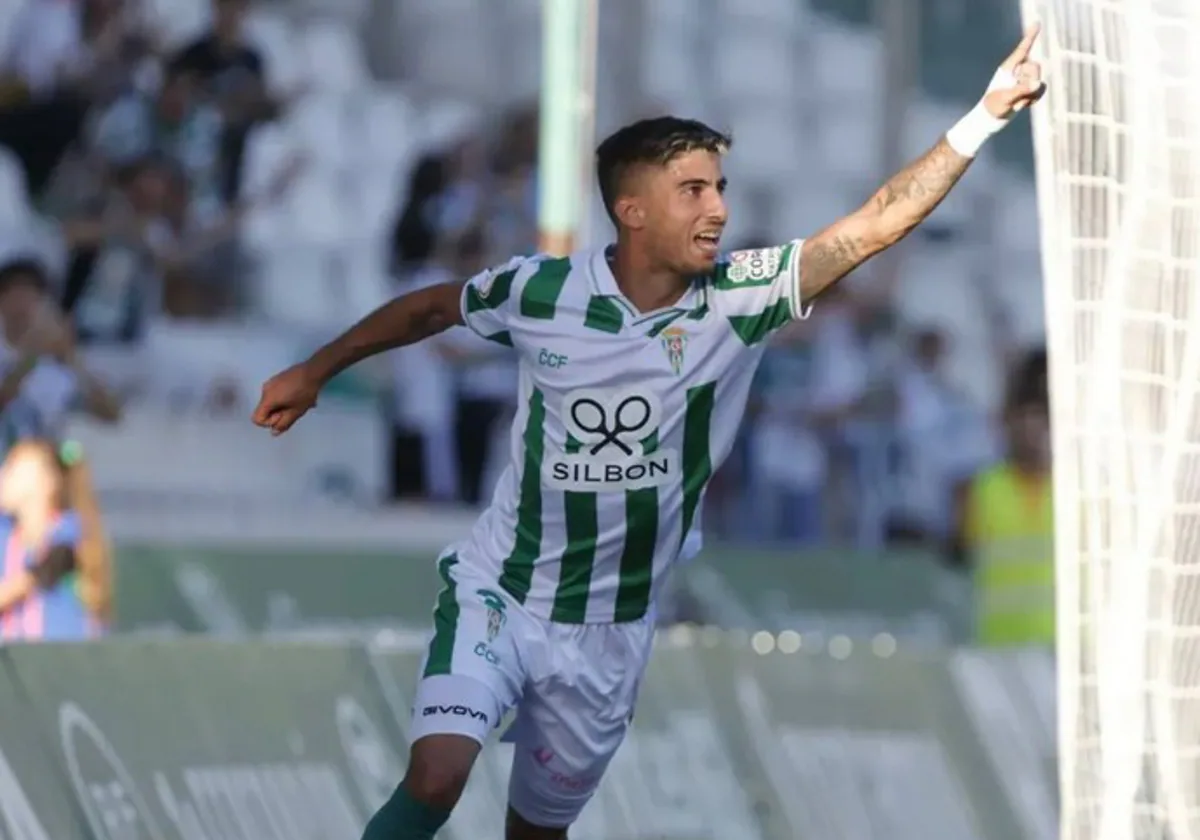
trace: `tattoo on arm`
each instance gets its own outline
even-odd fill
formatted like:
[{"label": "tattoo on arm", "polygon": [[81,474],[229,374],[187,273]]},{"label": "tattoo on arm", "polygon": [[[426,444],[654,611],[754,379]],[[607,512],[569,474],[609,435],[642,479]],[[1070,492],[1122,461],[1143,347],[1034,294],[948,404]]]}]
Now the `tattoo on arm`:
[{"label": "tattoo on arm", "polygon": [[874,255],[893,245],[909,233],[938,206],[966,171],[972,160],[959,154],[942,138],[932,149],[891,177],[860,210],[826,228],[805,242],[801,265],[801,294],[806,299],[811,299]]},{"label": "tattoo on arm", "polygon": [[966,171],[972,159],[958,154],[943,137],[931,150],[896,174],[876,193],[871,202],[885,222],[886,233],[894,237],[892,244],[910,231],[936,208]]}]

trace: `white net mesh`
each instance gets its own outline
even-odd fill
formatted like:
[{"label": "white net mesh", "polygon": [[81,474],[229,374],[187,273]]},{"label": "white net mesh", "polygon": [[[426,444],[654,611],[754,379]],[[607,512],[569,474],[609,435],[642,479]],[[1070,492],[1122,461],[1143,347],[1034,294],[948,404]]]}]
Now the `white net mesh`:
[{"label": "white net mesh", "polygon": [[1058,573],[1060,748],[1064,840],[1200,840],[1200,407],[1196,402],[1200,386],[1200,0],[1024,0],[1026,19],[1037,18],[1044,26],[1042,57],[1051,80],[1047,99],[1034,115],[1051,367]]}]

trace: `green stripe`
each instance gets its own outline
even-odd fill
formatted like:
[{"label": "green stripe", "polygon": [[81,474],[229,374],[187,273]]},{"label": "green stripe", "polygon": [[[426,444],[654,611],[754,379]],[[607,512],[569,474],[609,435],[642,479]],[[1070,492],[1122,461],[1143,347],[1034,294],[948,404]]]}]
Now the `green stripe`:
[{"label": "green stripe", "polygon": [[[551,621],[566,623],[581,623],[585,622],[598,534],[597,494],[593,492],[569,492],[564,492],[564,504],[566,535],[566,545],[561,559],[560,576],[551,615]],[[564,450],[569,454],[575,454],[581,449],[581,442],[569,436]]]},{"label": "green stripe", "polygon": [[623,325],[623,316],[620,308],[609,296],[592,296],[589,301],[584,326],[587,328],[613,334],[619,333]]},{"label": "green stripe", "polygon": [[[614,621],[623,622],[636,620],[645,614],[649,606],[654,558],[658,535],[658,516],[659,510],[658,487],[626,491],[626,528],[624,549],[620,560],[618,589],[615,602]],[[643,453],[648,456],[658,449],[657,431],[642,441]]]},{"label": "green stripe", "polygon": [[505,303],[510,296],[516,272],[514,269],[495,276],[489,285],[486,295],[482,295],[474,284],[468,284],[466,288],[466,307],[468,314],[483,310],[496,309]]},{"label": "green stripe", "polygon": [[730,323],[735,333],[745,345],[752,346],[768,337],[774,330],[786,324],[791,318],[791,310],[789,302],[785,299],[781,299],[755,315],[733,315],[729,316]]},{"label": "green stripe", "polygon": [[712,382],[688,389],[685,419],[682,459],[683,487],[683,526],[681,542],[685,539],[694,519],[704,489],[712,474],[712,464],[710,450],[710,438],[711,422],[715,399],[716,382]]},{"label": "green stripe", "polygon": [[541,473],[544,453],[545,400],[542,392],[535,388],[529,398],[527,422],[523,434],[525,456],[520,484],[515,537],[513,550],[503,564],[500,585],[520,603],[524,602],[530,590],[534,565],[541,551],[542,529]]},{"label": "green stripe", "polygon": [[537,271],[526,282],[520,299],[520,315],[541,320],[550,320],[555,317],[557,301],[564,287],[571,270],[570,258],[546,259],[539,266]]},{"label": "green stripe", "polygon": [[688,310],[677,310],[670,315],[655,323],[647,334],[651,337],[657,337],[664,330],[680,318],[688,314]]},{"label": "green stripe", "polygon": [[484,337],[488,340],[505,346],[510,348],[514,346],[512,337],[510,331],[504,330]]},{"label": "green stripe", "polygon": [[438,596],[434,613],[434,635],[431,641],[423,676],[445,675],[451,673],[457,626],[460,610],[456,595],[456,581],[451,577],[450,570],[458,561],[456,555],[451,555],[441,559],[438,564],[438,572],[445,584]]}]

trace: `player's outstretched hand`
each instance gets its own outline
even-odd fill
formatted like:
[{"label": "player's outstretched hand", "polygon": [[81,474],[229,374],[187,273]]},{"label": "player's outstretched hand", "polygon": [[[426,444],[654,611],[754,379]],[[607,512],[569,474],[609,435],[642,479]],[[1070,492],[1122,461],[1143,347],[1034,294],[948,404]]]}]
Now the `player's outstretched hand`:
[{"label": "player's outstretched hand", "polygon": [[321,383],[305,364],[298,364],[272,377],[263,385],[260,400],[252,415],[253,422],[259,426],[270,429],[273,435],[279,435],[286,431],[309,410],[316,405]]},{"label": "player's outstretched hand", "polygon": [[1006,119],[1041,98],[1045,91],[1041,65],[1029,58],[1041,30],[1040,24],[1033,24],[1026,31],[1022,39],[1015,49],[1001,65],[994,77],[984,98],[984,104],[988,112],[995,118]]}]

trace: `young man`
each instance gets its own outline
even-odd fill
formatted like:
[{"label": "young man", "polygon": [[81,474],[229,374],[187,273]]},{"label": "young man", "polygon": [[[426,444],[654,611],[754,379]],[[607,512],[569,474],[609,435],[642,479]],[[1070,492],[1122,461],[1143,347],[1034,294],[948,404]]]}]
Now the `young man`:
[{"label": "young man", "polygon": [[720,160],[730,139],[699,123],[667,117],[629,125],[601,143],[597,155],[602,196],[618,232],[616,247],[564,258],[520,258],[468,280],[418,291],[384,306],[304,362],[267,381],[253,421],[279,435],[315,405],[320,389],[334,374],[363,359],[464,323],[488,339],[515,347],[520,357],[519,410],[513,429],[513,461],[470,536],[447,550],[438,565],[445,582],[414,706],[413,743],[406,778],[366,828],[365,840],[427,840],[446,822],[490,729],[519,701],[506,836],[511,840],[560,840],[586,804],[626,732],[651,644],[654,602],[694,523],[707,484],[732,444],[765,340],[775,329],[804,314],[808,302],[861,263],[901,239],[935,208],[966,170],[985,140],[1043,91],[1039,67],[1027,57],[1038,32],[1032,30],[999,70],[979,105],[921,158],[891,179],[863,208],[807,239],[718,259],[718,240],[726,221]]}]

